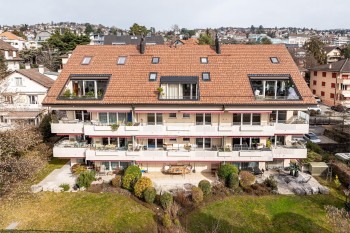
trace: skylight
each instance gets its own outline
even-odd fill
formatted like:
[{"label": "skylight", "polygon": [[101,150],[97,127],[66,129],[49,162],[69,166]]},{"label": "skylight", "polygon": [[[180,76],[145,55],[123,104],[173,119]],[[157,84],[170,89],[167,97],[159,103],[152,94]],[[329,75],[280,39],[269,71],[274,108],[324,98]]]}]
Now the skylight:
[{"label": "skylight", "polygon": [[278,58],[276,57],[270,57],[271,62],[274,64],[278,64],[279,62]]},{"label": "skylight", "polygon": [[201,57],[200,60],[201,64],[207,64],[208,62],[208,58],[206,57]]},{"label": "skylight", "polygon": [[90,62],[92,58],[93,57],[89,57],[88,56],[84,57],[84,58],[82,62],[83,65],[88,65]]},{"label": "skylight", "polygon": [[153,57],[152,60],[152,64],[158,64],[160,59],[159,57]]},{"label": "skylight", "polygon": [[118,65],[122,65],[125,64],[126,60],[126,57],[125,56],[122,56],[118,57],[117,65],[118,63]]},{"label": "skylight", "polygon": [[205,81],[210,81],[210,73],[208,72],[203,72],[202,75],[202,80]]},{"label": "skylight", "polygon": [[157,73],[155,72],[151,72],[149,75],[149,81],[156,81],[157,77]]}]

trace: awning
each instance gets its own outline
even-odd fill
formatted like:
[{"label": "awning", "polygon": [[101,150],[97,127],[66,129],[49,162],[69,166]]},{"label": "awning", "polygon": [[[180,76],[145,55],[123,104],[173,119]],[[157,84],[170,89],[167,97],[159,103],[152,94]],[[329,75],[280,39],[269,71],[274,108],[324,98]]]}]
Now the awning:
[{"label": "awning", "polygon": [[235,114],[240,113],[272,113],[272,111],[268,110],[260,110],[262,111],[256,110],[251,110],[253,111],[245,110],[234,110],[232,111],[227,111],[230,113],[237,113]]},{"label": "awning", "polygon": [[194,114],[195,113],[203,113],[218,114],[222,114],[225,112],[223,111],[207,110],[192,110],[190,111],[179,111],[182,113]]},{"label": "awning", "polygon": [[350,97],[350,93],[345,93],[341,95],[345,96],[343,97]]},{"label": "awning", "polygon": [[171,138],[169,139],[173,138],[177,138],[179,136],[136,136],[137,139],[149,139],[147,138],[154,139],[164,139],[168,138],[166,139]]},{"label": "awning", "polygon": [[112,135],[114,136],[107,135],[105,136],[88,136],[91,138],[108,138],[106,137],[113,138],[131,138],[131,136],[118,136]]},{"label": "awning", "polygon": [[122,113],[126,113],[131,111],[131,109],[101,109],[97,110],[87,110],[87,112],[111,112]]},{"label": "awning", "polygon": [[136,110],[135,113],[176,113],[179,111],[177,110]]},{"label": "awning", "polygon": [[58,136],[79,136],[84,134],[81,133],[67,133],[63,134],[55,134]]},{"label": "awning", "polygon": [[8,115],[4,116],[5,119],[35,119],[40,113],[41,112],[35,111],[19,111],[15,112],[15,111],[13,112],[9,112]]},{"label": "awning", "polygon": [[225,137],[234,138],[268,138],[272,136],[275,136],[273,135],[269,136],[227,136]]},{"label": "awning", "polygon": [[161,85],[162,83],[177,84],[188,84],[192,83],[194,84],[198,83],[198,76],[161,76],[160,81]]}]

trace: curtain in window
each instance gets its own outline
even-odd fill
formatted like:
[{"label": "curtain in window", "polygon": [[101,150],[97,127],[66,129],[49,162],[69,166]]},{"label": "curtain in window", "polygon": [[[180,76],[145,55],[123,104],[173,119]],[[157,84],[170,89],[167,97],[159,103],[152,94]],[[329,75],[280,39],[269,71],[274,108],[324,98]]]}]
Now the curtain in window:
[{"label": "curtain in window", "polygon": [[171,99],[178,99],[179,97],[179,85],[177,84],[168,84],[168,98]]},{"label": "curtain in window", "polygon": [[99,113],[99,120],[102,124],[103,123],[107,124],[108,122],[107,117],[107,113]]},{"label": "curtain in window", "polygon": [[113,124],[117,122],[117,117],[116,113],[109,113],[109,124]]}]

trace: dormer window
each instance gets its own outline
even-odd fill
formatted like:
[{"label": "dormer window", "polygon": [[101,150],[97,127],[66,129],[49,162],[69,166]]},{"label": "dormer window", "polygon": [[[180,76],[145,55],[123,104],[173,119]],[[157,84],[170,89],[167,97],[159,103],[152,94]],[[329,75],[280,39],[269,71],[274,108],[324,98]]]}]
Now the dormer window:
[{"label": "dormer window", "polygon": [[208,72],[203,72],[202,75],[202,80],[205,81],[210,81],[210,73]]},{"label": "dormer window", "polygon": [[117,64],[120,65],[124,65],[126,61],[126,57],[125,56],[122,56],[118,57],[118,59]]},{"label": "dormer window", "polygon": [[161,87],[163,90],[162,95],[159,95],[159,99],[164,100],[198,100],[199,98],[199,93],[198,76],[162,76],[161,78],[160,76]]},{"label": "dormer window", "polygon": [[149,81],[156,81],[157,77],[157,73],[155,72],[151,72],[149,75]]},{"label": "dormer window", "polygon": [[201,57],[200,59],[200,63],[203,64],[208,64],[208,58],[206,57]]},{"label": "dormer window", "polygon": [[278,64],[279,62],[278,58],[276,57],[270,57],[271,62],[274,64]]},{"label": "dormer window", "polygon": [[152,64],[158,64],[160,59],[159,57],[153,57],[152,60]]},{"label": "dormer window", "polygon": [[88,65],[90,62],[92,58],[92,57],[87,56],[85,57],[84,58],[81,64],[84,65]]}]

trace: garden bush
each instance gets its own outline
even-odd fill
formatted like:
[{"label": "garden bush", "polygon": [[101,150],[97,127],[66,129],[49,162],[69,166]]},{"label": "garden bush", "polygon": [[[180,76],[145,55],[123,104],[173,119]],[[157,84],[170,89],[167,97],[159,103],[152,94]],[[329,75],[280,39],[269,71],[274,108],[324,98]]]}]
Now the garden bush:
[{"label": "garden bush", "polygon": [[122,180],[122,187],[130,191],[134,190],[133,189],[136,178],[135,177],[133,174],[128,174],[124,175],[124,176]]},{"label": "garden bush", "polygon": [[221,165],[218,171],[218,176],[222,179],[226,180],[229,175],[233,173],[238,173],[238,168],[235,166],[231,164],[223,164],[225,165]]},{"label": "garden bush", "polygon": [[68,191],[70,189],[70,185],[65,183],[61,184],[59,187],[63,188],[63,191]]},{"label": "garden bush", "polygon": [[95,179],[95,175],[96,175],[95,171],[91,171],[93,170],[89,171],[85,171],[81,173],[77,179],[77,184],[80,188],[83,187],[88,188]]},{"label": "garden bush", "polygon": [[278,189],[277,184],[277,182],[271,174],[270,177],[265,179],[264,182],[265,185],[273,190],[277,190]]},{"label": "garden bush", "polygon": [[162,194],[160,198],[160,202],[162,207],[164,208],[162,209],[169,210],[171,206],[173,203],[173,197],[170,193],[166,192]]},{"label": "garden bush", "polygon": [[198,186],[202,191],[204,196],[209,196],[211,193],[211,185],[209,181],[207,180],[201,180],[198,185]]},{"label": "garden bush", "polygon": [[338,177],[340,182],[343,183],[347,188],[350,184],[350,168],[345,164],[341,162],[335,161],[335,162],[331,164],[333,171],[333,176],[337,175]]},{"label": "garden bush", "polygon": [[147,177],[142,177],[135,183],[134,188],[134,193],[137,197],[142,198],[143,198],[143,192],[148,188],[153,186],[152,181]]},{"label": "garden bush", "polygon": [[236,190],[239,186],[239,178],[238,174],[232,173],[231,173],[227,179],[227,186],[228,188]]},{"label": "garden bush", "polygon": [[77,175],[81,174],[81,173],[86,171],[87,169],[88,168],[84,165],[80,164],[74,164],[71,168],[71,170],[72,174]]},{"label": "garden bush", "polygon": [[192,204],[191,203],[188,196],[187,197],[185,191],[179,191],[177,192],[176,193],[176,194],[174,198],[176,202],[177,203],[181,206],[184,207],[188,207]]},{"label": "garden bush", "polygon": [[120,187],[121,183],[121,176],[115,176],[111,181],[111,185],[115,187]]},{"label": "garden bush", "polygon": [[241,171],[239,175],[240,177],[240,185],[244,188],[248,187],[255,183],[256,178],[255,177],[254,175],[247,171]]},{"label": "garden bush", "polygon": [[194,204],[198,204],[202,202],[203,200],[203,192],[200,188],[196,187],[192,187],[192,199],[194,203]]},{"label": "garden bush", "polygon": [[249,187],[252,190],[252,194],[259,196],[265,195],[269,195],[270,193],[270,189],[264,184],[254,184]]},{"label": "garden bush", "polygon": [[156,196],[156,191],[154,187],[150,187],[146,188],[146,189],[143,194],[144,198],[145,201],[150,204],[154,203]]},{"label": "garden bush", "polygon": [[222,183],[221,182],[218,182],[214,183],[214,184],[212,188],[212,193],[215,195],[222,195],[226,196],[230,194],[230,190]]},{"label": "garden bush", "polygon": [[130,165],[130,167],[129,165],[125,171],[124,175],[125,175],[131,174],[137,179],[141,178],[142,174],[141,170],[138,166],[134,165]]},{"label": "garden bush", "polygon": [[172,223],[170,216],[168,213],[165,213],[163,217],[162,223],[164,227],[169,228],[171,227]]}]

